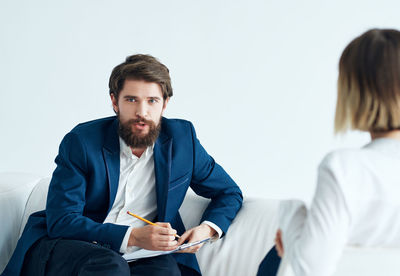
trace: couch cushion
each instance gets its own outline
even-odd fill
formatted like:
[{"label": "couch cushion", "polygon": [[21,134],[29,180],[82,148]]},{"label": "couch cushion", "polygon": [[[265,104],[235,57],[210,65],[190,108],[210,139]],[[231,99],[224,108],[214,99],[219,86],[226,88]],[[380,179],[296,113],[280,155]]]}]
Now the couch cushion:
[{"label": "couch cushion", "polygon": [[[213,276],[226,275],[256,275],[260,263],[267,253],[272,247],[277,228],[277,210],[279,206],[279,201],[275,200],[259,198],[245,198],[242,207],[234,220],[225,236],[221,239],[211,244],[205,244],[196,255],[203,275]],[[190,228],[198,225],[202,214],[209,202],[209,200],[199,197],[190,191],[186,196],[180,211],[181,216],[186,228]]]}]

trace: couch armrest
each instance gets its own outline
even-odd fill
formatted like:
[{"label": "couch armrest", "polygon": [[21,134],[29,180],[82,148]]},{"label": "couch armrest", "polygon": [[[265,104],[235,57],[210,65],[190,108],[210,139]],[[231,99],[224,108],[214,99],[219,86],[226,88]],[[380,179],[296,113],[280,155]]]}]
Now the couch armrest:
[{"label": "couch armrest", "polygon": [[[269,199],[251,198],[244,198],[242,207],[225,236],[221,239],[213,243],[204,245],[202,249],[196,255],[203,274],[208,276],[231,275],[256,275],[260,263],[267,253],[273,247],[273,242],[277,228],[277,221],[276,217],[279,201]],[[203,198],[197,196],[193,193],[189,192],[180,210],[181,215],[186,228],[189,228],[199,224],[201,216],[209,201]]]},{"label": "couch armrest", "polygon": [[0,271],[3,271],[11,256],[14,250],[19,237],[23,215],[25,210],[26,204],[34,186],[39,182],[40,176],[24,173],[0,173],[0,220],[3,224],[0,228]]},{"label": "couch armrest", "polygon": [[35,212],[40,211],[45,209],[46,205],[48,190],[51,178],[50,177],[46,177],[39,180],[35,186],[34,186],[30,195],[26,203],[24,213],[22,217],[21,226],[19,234],[19,236],[21,236],[28,219],[31,214]]}]

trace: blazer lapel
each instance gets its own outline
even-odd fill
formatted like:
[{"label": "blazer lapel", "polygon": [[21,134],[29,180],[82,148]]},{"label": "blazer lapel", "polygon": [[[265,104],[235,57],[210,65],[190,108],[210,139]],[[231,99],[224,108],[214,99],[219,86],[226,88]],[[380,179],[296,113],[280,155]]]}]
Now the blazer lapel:
[{"label": "blazer lapel", "polygon": [[107,213],[108,214],[112,207],[115,199],[119,182],[120,166],[120,149],[118,131],[118,121],[119,120],[115,119],[108,131],[102,151],[103,151],[103,155],[105,162],[107,174],[109,189],[109,204],[108,208]]},{"label": "blazer lapel", "polygon": [[163,221],[165,217],[166,213],[166,209],[167,197],[169,182],[171,170],[172,144],[172,139],[162,132],[160,134],[155,144],[154,149],[154,161],[156,184],[157,203],[158,215],[158,220]]}]

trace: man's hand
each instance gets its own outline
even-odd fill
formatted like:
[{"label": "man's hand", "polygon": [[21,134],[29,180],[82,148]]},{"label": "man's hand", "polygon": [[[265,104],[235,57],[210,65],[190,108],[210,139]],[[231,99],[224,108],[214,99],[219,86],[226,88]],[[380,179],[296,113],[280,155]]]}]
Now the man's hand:
[{"label": "man's hand", "polygon": [[278,256],[282,258],[284,254],[284,250],[282,240],[282,234],[280,229],[279,228],[276,234],[275,240],[275,244],[278,255]]},{"label": "man's hand", "polygon": [[[206,224],[202,224],[198,226],[188,230],[182,235],[178,241],[178,245],[180,245],[184,243],[185,242],[189,243],[199,241],[208,238],[210,238],[215,235],[216,231],[213,228]],[[197,245],[189,247],[183,250],[176,252],[179,253],[195,253],[202,247],[204,243],[202,243]]]},{"label": "man's hand", "polygon": [[128,246],[135,246],[146,249],[150,250],[165,251],[173,250],[177,248],[178,243],[175,239],[174,235],[178,232],[171,227],[170,223],[164,223],[156,222],[158,226],[148,225],[143,227],[137,228],[133,228],[129,237]]}]

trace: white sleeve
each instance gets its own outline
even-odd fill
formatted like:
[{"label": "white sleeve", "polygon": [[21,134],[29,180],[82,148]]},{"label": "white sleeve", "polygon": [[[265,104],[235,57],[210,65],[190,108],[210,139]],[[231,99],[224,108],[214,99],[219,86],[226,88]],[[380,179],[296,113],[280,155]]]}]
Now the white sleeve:
[{"label": "white sleeve", "polygon": [[213,236],[211,240],[214,241],[218,240],[222,235],[222,230],[215,224],[209,221],[203,221],[202,224],[206,224],[212,228],[216,231],[216,235]]},{"label": "white sleeve", "polygon": [[125,253],[129,253],[137,250],[140,249],[139,247],[135,246],[128,246],[129,239],[131,232],[133,228],[131,225],[127,230],[123,240],[121,244],[120,251],[120,253],[125,254]]},{"label": "white sleeve", "polygon": [[288,259],[296,275],[305,275],[309,276],[318,275],[330,275],[334,272],[343,249],[347,241],[350,224],[350,215],[342,191],[332,170],[327,167],[320,165],[316,192],[311,206],[308,212],[305,206],[297,201],[293,202],[283,202],[279,214],[280,226],[282,233],[282,240],[284,249],[284,253]]}]

